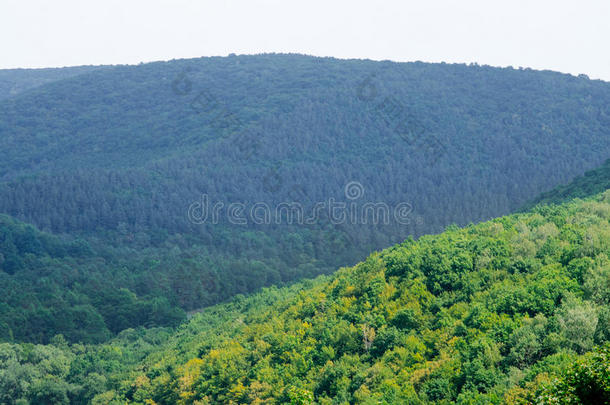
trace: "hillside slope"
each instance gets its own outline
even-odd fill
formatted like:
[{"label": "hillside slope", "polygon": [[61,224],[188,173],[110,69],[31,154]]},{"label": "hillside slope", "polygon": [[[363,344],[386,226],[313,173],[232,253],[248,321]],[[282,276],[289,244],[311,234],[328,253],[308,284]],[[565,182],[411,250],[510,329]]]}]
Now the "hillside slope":
[{"label": "hillside slope", "polygon": [[[610,190],[599,195],[556,206],[539,206],[529,213],[511,215],[461,229],[452,226],[441,234],[408,241],[374,254],[357,266],[285,289],[270,288],[250,297],[239,297],[231,303],[205,309],[167,340],[167,331],[131,331],[103,346],[68,346],[59,339],[51,346],[36,346],[36,353],[54,352],[63,362],[40,389],[39,360],[27,360],[20,345],[0,345],[12,365],[11,373],[19,373],[31,388],[7,392],[10,398],[48,399],[51,394],[59,398],[94,398],[92,403],[230,403],[361,404],[384,403],[529,403],[535,396],[538,403],[607,403],[610,399],[607,364],[608,349],[610,333]],[[120,357],[125,360],[119,368],[114,361]]]},{"label": "hillside slope", "polygon": [[[235,294],[252,292],[261,287],[329,273],[341,265],[352,265],[373,251],[412,237],[441,231],[449,224],[465,225],[512,212],[531,198],[603,162],[610,154],[610,83],[545,71],[444,64],[378,62],[289,55],[255,55],[179,60],[130,66],[111,66],[45,84],[0,101],[0,211],[47,232],[81,239],[113,258],[113,275],[106,282],[126,288],[139,297],[158,297],[189,311],[222,301]],[[69,277],[49,280],[54,289],[82,288]],[[343,219],[332,218],[330,205],[350,208]],[[262,206],[270,214],[260,221],[250,214]],[[297,202],[308,222],[289,210]],[[23,276],[17,271],[2,269],[15,279]],[[217,219],[210,212],[212,205],[221,207]],[[31,342],[47,342],[37,336],[28,336]],[[209,207],[206,219],[200,207]],[[26,271],[36,275],[36,266]]]},{"label": "hillside slope", "polygon": [[[272,399],[281,404],[297,397],[313,397],[319,403],[369,403],[379,401],[388,403],[498,401],[506,395],[518,395],[517,382],[532,382],[538,373],[552,373],[570,364],[576,356],[610,340],[610,196],[608,192],[590,201],[571,203],[554,208],[541,208],[524,215],[514,215],[463,229],[452,228],[440,235],[423,237],[417,242],[410,241],[373,255],[354,268],[343,269],[328,281],[324,280],[269,308],[254,308],[232,322],[238,322],[218,339],[219,329],[206,330],[203,319],[194,321],[176,338],[174,349],[152,355],[139,379],[143,383],[133,391],[122,391],[131,400],[148,397],[160,403],[199,400],[226,403]],[[178,367],[165,372],[177,356]]]}]

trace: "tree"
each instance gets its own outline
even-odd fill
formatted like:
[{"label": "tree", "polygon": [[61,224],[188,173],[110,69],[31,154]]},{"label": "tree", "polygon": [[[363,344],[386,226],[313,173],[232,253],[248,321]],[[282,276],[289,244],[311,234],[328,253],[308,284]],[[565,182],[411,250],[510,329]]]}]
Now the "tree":
[{"label": "tree", "polygon": [[563,336],[567,339],[573,349],[581,354],[591,349],[594,343],[593,340],[596,330],[598,322],[598,317],[596,309],[590,302],[584,302],[577,298],[573,297],[567,297],[559,310],[558,317]]}]

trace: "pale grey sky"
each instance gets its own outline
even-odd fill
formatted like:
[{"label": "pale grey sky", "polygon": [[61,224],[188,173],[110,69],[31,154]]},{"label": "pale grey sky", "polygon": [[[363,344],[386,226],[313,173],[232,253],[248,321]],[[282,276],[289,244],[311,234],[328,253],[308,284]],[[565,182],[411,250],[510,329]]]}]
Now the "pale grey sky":
[{"label": "pale grey sky", "polygon": [[301,0],[52,0],[0,0],[0,68],[67,66],[89,64],[132,64],[148,61],[219,55],[231,53],[293,52],[342,58],[388,59],[397,61],[460,62],[554,70],[576,74],[580,73],[610,81],[610,0],[421,0],[417,1]]}]

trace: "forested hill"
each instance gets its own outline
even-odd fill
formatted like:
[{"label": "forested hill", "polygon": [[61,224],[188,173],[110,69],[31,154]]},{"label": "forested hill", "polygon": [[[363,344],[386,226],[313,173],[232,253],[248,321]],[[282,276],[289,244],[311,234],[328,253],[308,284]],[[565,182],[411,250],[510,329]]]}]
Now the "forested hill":
[{"label": "forested hill", "polygon": [[550,191],[543,193],[531,202],[525,206],[525,210],[539,204],[558,204],[576,198],[584,198],[601,192],[610,188],[610,158],[604,164],[599,167],[587,172],[582,176],[577,177],[567,184],[559,186]]},{"label": "forested hill", "polygon": [[[376,403],[556,403],[605,404],[610,402],[610,244],[610,190],[591,198],[556,206],[541,206],[528,213],[508,216],[461,229],[452,226],[442,234],[408,241],[373,255],[353,268],[343,268],[331,277],[317,280],[267,306],[261,305],[261,296],[222,310],[216,307],[182,328],[164,352],[152,354],[131,379],[131,385],[124,383],[114,397],[138,402],[148,398],[158,403],[258,403]],[[212,314],[220,313],[228,317],[224,326],[206,327]],[[270,292],[270,302],[278,294]]]},{"label": "forested hill", "polygon": [[222,201],[280,201],[297,199],[312,203],[341,195],[347,182],[358,181],[371,201],[409,202],[421,219],[407,231],[416,235],[441,230],[450,222],[463,224],[511,212],[534,196],[602,163],[609,156],[610,87],[608,83],[558,73],[461,65],[379,62],[310,57],[298,55],[261,55],[195,59],[111,67],[56,81],[0,103],[0,145],[4,155],[0,165],[0,177],[4,182],[0,210],[49,230],[65,232],[115,228],[122,222],[130,229],[159,227],[174,232],[206,232],[206,227],[190,225],[183,214],[204,192]]},{"label": "forested hill", "polygon": [[374,254],[356,266],[284,289],[270,288],[249,297],[238,297],[233,302],[206,309],[170,336],[167,330],[128,330],[109,343],[97,346],[69,345],[59,336],[49,346],[0,344],[0,366],[7,371],[0,375],[0,399],[10,403],[23,398],[35,403],[235,404],[337,404],[341,403],[460,404],[606,404],[610,402],[610,294],[610,190],[590,198],[552,206],[539,206],[530,212],[503,217],[461,229],[453,226],[441,234],[407,241]]},{"label": "forested hill", "polygon": [[[600,164],[610,156],[610,84],[553,72],[471,65],[379,62],[271,54],[190,59],[128,66],[107,66],[43,84],[0,101],[0,211],[49,233],[85,240],[103,260],[68,266],[73,272],[49,272],[46,290],[33,282],[23,288],[37,298],[28,310],[61,332],[78,323],[78,313],[65,320],[53,308],[57,300],[68,306],[75,290],[81,304],[99,299],[95,282],[81,283],[88,273],[104,279],[104,288],[125,288],[123,296],[103,298],[98,306],[132,300],[132,294],[147,302],[156,298],[190,311],[272,284],[279,284],[334,271],[338,266],[355,264],[373,251],[401,241],[408,237],[439,232],[452,223],[463,225],[510,213],[543,191],[548,190]],[[35,261],[0,262],[0,269],[14,281],[25,277],[33,280],[40,270]],[[0,317],[14,329],[23,323],[15,306],[0,295]],[[368,214],[337,221],[328,214],[332,201]],[[119,325],[165,324],[136,311],[142,316],[127,316]],[[292,202],[300,203],[308,222],[277,208]],[[250,213],[262,204],[272,214],[257,222]],[[203,218],[200,207],[220,206],[219,216]],[[45,343],[49,336],[24,336],[26,340]],[[7,253],[16,243],[3,239]],[[387,216],[380,216],[378,209],[388,208]],[[327,210],[313,211],[321,202]]]}]

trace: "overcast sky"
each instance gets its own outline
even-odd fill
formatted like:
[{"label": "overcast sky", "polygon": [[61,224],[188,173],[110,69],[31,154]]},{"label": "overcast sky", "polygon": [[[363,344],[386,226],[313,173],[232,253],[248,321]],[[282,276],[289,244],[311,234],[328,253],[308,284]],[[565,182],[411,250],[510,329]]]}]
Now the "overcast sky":
[{"label": "overcast sky", "polygon": [[502,0],[422,0],[416,1],[300,0],[100,0],[0,0],[0,68],[29,67],[51,67],[90,64],[131,64],[148,61],[218,55],[270,52],[293,52],[342,58],[366,58],[378,60],[445,62],[474,62],[496,66],[520,66],[588,75],[610,81],[610,0]]}]

